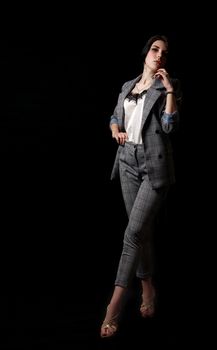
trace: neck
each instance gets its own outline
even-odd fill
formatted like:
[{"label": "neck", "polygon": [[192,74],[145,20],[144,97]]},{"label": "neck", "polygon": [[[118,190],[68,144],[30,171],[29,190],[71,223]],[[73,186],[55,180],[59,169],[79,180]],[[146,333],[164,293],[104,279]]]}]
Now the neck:
[{"label": "neck", "polygon": [[152,84],[152,83],[154,79],[151,77],[144,77],[146,78],[142,77],[139,82],[141,85],[147,85]]},{"label": "neck", "polygon": [[153,80],[153,78],[154,72],[151,70],[146,66],[144,66],[144,68],[141,79],[139,80],[144,84],[150,82],[154,81]]}]

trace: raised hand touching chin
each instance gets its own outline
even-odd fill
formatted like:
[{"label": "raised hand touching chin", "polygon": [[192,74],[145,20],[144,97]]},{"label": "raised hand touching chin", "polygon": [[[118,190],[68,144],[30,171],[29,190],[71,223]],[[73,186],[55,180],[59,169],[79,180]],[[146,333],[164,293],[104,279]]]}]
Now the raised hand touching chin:
[{"label": "raised hand touching chin", "polygon": [[173,91],[173,89],[168,72],[163,68],[159,68],[154,75],[154,78],[158,78],[161,79],[162,82],[164,86],[167,91]]}]

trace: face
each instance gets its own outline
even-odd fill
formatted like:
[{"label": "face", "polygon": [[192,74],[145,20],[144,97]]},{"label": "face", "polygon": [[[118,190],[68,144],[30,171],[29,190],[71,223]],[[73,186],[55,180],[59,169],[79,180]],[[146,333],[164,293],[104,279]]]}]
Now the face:
[{"label": "face", "polygon": [[160,68],[164,67],[166,63],[167,53],[167,46],[165,42],[161,40],[156,40],[158,41],[153,42],[151,46],[145,59],[145,63],[148,68],[155,72],[156,71]]}]

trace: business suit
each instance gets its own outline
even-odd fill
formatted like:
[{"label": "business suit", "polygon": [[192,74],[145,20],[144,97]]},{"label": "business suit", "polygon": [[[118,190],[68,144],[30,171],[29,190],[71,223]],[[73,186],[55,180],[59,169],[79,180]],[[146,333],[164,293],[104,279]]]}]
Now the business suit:
[{"label": "business suit", "polygon": [[[118,268],[115,285],[127,288],[135,272],[139,278],[144,279],[149,278],[153,272],[153,267],[152,236],[154,220],[170,185],[175,182],[175,176],[172,149],[168,134],[175,130],[177,126],[179,118],[178,110],[169,116],[164,113],[166,96],[164,87],[160,79],[155,79],[154,83],[147,91],[143,110],[141,130],[143,143],[138,145],[131,142],[127,142],[123,145],[119,145],[112,171],[111,178],[120,177],[122,192],[129,220],[124,236],[124,240],[123,249]],[[119,96],[117,105],[110,120],[116,120],[119,126],[119,130],[125,132],[124,113],[124,100],[133,88],[141,76],[135,79],[125,83]],[[179,84],[178,80],[171,80],[177,95],[177,99],[179,99]]]}]

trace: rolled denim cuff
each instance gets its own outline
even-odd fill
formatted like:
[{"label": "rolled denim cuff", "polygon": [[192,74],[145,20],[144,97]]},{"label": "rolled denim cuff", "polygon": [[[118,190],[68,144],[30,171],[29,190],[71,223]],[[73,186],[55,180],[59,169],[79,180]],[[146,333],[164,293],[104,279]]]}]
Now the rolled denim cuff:
[{"label": "rolled denim cuff", "polygon": [[116,116],[112,115],[110,119],[110,125],[113,124],[118,124],[118,118]]},{"label": "rolled denim cuff", "polygon": [[171,113],[165,113],[165,111],[162,117],[163,122],[169,124],[174,123],[176,118],[177,118],[178,114],[176,110],[175,112]]}]

